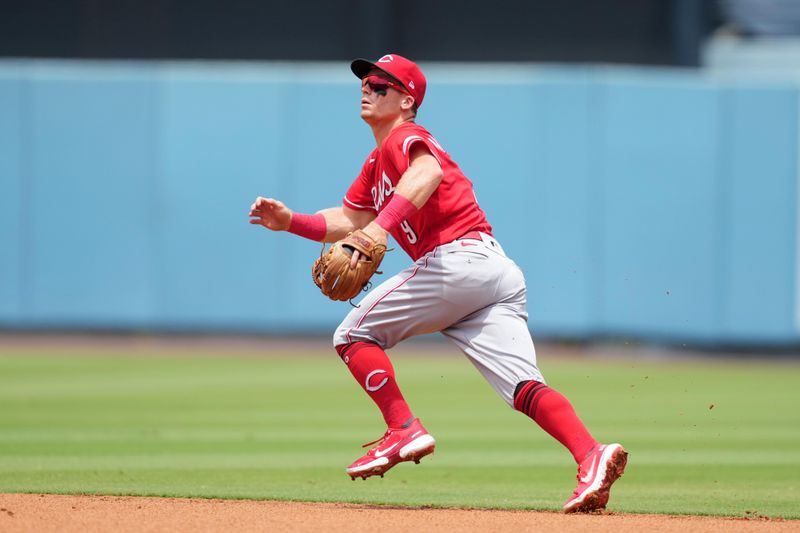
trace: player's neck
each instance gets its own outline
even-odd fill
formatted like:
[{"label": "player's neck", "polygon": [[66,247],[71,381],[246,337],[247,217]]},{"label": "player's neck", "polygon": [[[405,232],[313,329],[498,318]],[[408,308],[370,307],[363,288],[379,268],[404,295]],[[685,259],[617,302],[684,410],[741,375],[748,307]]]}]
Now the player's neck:
[{"label": "player's neck", "polygon": [[375,138],[377,147],[380,148],[385,140],[393,130],[403,124],[414,121],[414,116],[406,117],[401,116],[391,121],[370,124],[372,130]]}]

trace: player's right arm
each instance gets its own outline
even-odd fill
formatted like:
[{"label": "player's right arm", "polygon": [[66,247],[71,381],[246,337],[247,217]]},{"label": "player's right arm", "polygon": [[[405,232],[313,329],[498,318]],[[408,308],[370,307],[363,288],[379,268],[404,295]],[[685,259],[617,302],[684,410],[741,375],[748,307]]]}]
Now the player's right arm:
[{"label": "player's right arm", "polygon": [[370,207],[373,203],[370,185],[376,155],[374,151],[366,160],[359,175],[350,187],[342,205],[325,209],[313,214],[295,213],[279,200],[271,198],[258,197],[250,209],[251,224],[260,225],[274,231],[287,231],[318,242],[335,242],[344,238],[348,233],[366,227],[378,214]]},{"label": "player's right arm", "polygon": [[256,201],[252,204],[249,214],[250,218],[249,223],[257,225],[261,225],[273,231],[287,231],[290,225],[293,212],[280,201],[272,198],[257,197]]},{"label": "player's right arm", "polygon": [[320,211],[314,215],[308,215],[295,213],[279,200],[271,198],[258,197],[251,207],[249,215],[251,224],[260,225],[274,231],[288,231],[311,239],[323,242],[335,242],[343,238],[350,232],[364,227],[370,223],[376,216],[373,212],[356,210],[343,206],[333,207]]}]

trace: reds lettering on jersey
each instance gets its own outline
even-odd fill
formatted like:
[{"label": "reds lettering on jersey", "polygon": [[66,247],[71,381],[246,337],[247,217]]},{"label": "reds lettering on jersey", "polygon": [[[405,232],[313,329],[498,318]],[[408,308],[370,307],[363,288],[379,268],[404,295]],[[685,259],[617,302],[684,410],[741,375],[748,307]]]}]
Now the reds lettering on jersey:
[{"label": "reds lettering on jersey", "polygon": [[368,157],[360,173],[348,190],[344,199],[344,205],[353,209],[380,212],[392,198],[399,180],[408,168],[411,146],[418,142],[423,143],[439,163],[443,171],[442,181],[423,207],[392,231],[392,236],[414,261],[438,246],[452,241],[472,231],[491,233],[491,227],[487,221],[484,213],[477,203],[472,184],[428,131],[415,123],[405,123],[394,129],[380,148],[376,148]]}]

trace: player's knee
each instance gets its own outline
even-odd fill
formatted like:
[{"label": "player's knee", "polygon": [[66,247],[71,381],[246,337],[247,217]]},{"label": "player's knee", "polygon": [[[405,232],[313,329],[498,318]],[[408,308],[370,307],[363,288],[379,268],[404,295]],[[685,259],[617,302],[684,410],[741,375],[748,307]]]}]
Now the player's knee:
[{"label": "player's knee", "polygon": [[336,351],[340,357],[340,358],[344,359],[345,356],[347,352],[352,346],[351,342],[350,344],[344,344],[336,345],[335,348]]},{"label": "player's knee", "polygon": [[339,346],[346,345],[352,342],[347,337],[347,332],[349,328],[344,327],[344,322],[338,326],[333,335],[333,344],[338,352]]},{"label": "player's knee", "polygon": [[352,359],[360,350],[374,348],[378,346],[374,343],[358,341],[349,343],[336,345],[335,350],[345,364],[349,364]]},{"label": "player's knee", "polygon": [[338,349],[339,345],[344,345],[359,342],[373,343],[384,348],[386,347],[385,337],[376,333],[372,330],[364,327],[357,328],[347,321],[345,321],[338,327],[333,336],[333,346]]},{"label": "player's knee", "polygon": [[513,407],[517,410],[523,410],[524,406],[522,405],[528,396],[528,393],[532,390],[546,385],[541,382],[533,380],[523,380],[518,383],[513,394]]},{"label": "player's knee", "polygon": [[335,349],[339,356],[346,364],[349,363],[352,356],[357,349],[357,345],[364,344],[357,342],[348,343],[336,345]]},{"label": "player's knee", "polygon": [[524,380],[519,382],[516,386],[513,397],[515,401],[520,393],[520,392],[524,387],[526,384],[531,382],[531,380]]}]

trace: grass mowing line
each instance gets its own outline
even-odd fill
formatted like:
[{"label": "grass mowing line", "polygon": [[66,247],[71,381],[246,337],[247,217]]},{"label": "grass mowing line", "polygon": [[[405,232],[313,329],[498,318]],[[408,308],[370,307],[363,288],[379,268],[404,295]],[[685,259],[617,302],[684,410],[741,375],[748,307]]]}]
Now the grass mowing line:
[{"label": "grass mowing line", "polygon": [[[361,452],[358,446],[383,432],[381,416],[337,360],[328,353],[259,357],[129,357],[65,356],[53,350],[53,356],[0,354],[0,437],[0,470],[0,492],[40,492],[352,502],[380,505],[557,510],[574,487],[575,468],[568,454],[534,424],[505,405],[466,361],[456,358],[406,357],[395,360],[399,379],[413,408],[438,439],[437,452],[419,466],[402,464],[382,479],[350,482],[343,467]],[[631,451],[630,468],[614,489],[610,509],[624,512],[745,516],[749,511],[773,517],[800,518],[800,456],[796,445],[799,365],[614,360],[543,361],[543,369],[551,385],[567,394],[598,439],[622,441]]]}]

